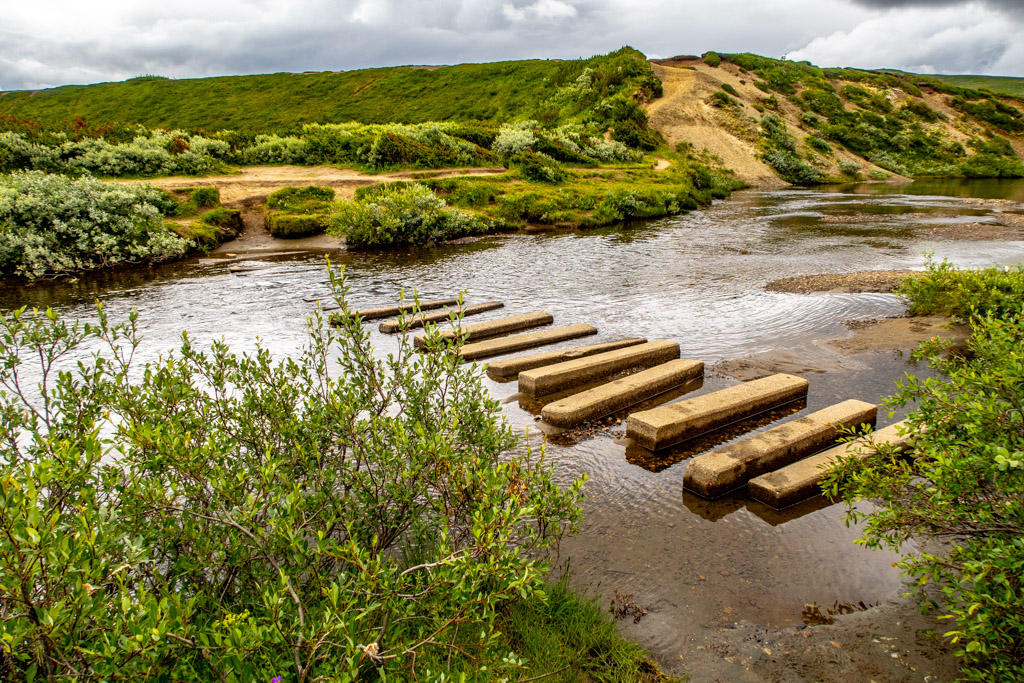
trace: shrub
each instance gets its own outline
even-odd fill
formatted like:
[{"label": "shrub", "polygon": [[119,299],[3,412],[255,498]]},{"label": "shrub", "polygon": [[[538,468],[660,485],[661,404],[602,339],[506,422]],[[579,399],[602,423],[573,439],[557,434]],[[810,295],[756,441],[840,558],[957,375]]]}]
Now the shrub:
[{"label": "shrub", "polygon": [[824,176],[819,170],[803,161],[794,154],[779,150],[775,150],[764,154],[762,158],[777,172],[782,179],[793,184],[802,185],[808,185],[819,184],[824,180]]},{"label": "shrub", "polygon": [[722,90],[729,94],[739,98],[739,94],[736,90],[731,84],[727,83],[722,83]]},{"label": "shrub", "polygon": [[815,114],[811,112],[803,112],[800,117],[803,124],[811,128],[816,128],[821,122],[821,118]]},{"label": "shrub", "polygon": [[286,187],[273,192],[268,196],[266,204],[268,208],[292,213],[313,212],[323,212],[329,208],[335,197],[335,192],[333,188],[318,186],[306,186],[302,187]]},{"label": "shrub", "polygon": [[839,162],[840,172],[844,175],[853,178],[858,178],[862,168],[861,165],[855,162],[847,160],[843,160]]},{"label": "shrub", "polygon": [[874,180],[887,180],[890,176],[890,174],[883,170],[875,168],[870,170],[868,174],[869,179]]},{"label": "shrub", "polygon": [[88,177],[78,179],[32,171],[0,177],[0,276],[16,275],[33,278],[48,274],[61,274],[108,267],[124,263],[163,261],[184,255],[192,245],[164,225],[161,207],[167,207],[167,193],[142,185],[126,185],[107,183]]},{"label": "shrub", "polygon": [[717,53],[713,52],[706,52],[703,57],[703,62],[709,66],[714,67],[718,67],[721,62],[721,57]]},{"label": "shrub", "polygon": [[830,154],[832,150],[831,146],[824,140],[815,136],[807,136],[804,140],[805,144],[812,149],[822,154]]},{"label": "shrub", "polygon": [[[905,553],[899,567],[914,579],[924,609],[939,608],[956,622],[944,635],[959,647],[957,654],[963,658],[962,679],[971,681],[1020,680],[1024,677],[1024,584],[1024,418],[1021,411],[1024,371],[1020,350],[1024,340],[1024,320],[1020,313],[1024,297],[1024,269],[959,272],[945,264],[931,264],[925,278],[905,281],[900,290],[914,311],[969,314],[973,329],[966,355],[949,355],[944,343],[936,339],[923,345],[916,355],[927,360],[941,376],[922,380],[908,375],[888,406],[915,405],[906,420],[914,436],[912,460],[885,451],[867,460],[847,459],[826,478],[825,489],[850,501],[872,500],[871,512],[849,512],[854,521],[867,520],[863,542],[871,547],[887,546]],[[921,551],[910,551],[906,542],[912,539],[920,543]],[[944,547],[933,549],[926,541],[942,539]],[[925,586],[934,586],[939,596],[925,595]]]},{"label": "shrub", "polygon": [[378,186],[354,202],[342,202],[331,218],[328,231],[332,234],[345,237],[347,246],[357,249],[362,248],[429,244],[474,234],[484,233],[494,227],[492,223],[474,214],[447,208],[446,203],[423,185],[415,183]]},{"label": "shrub", "polygon": [[[240,356],[220,341],[201,351],[184,335],[180,350],[141,369],[131,361],[140,341],[134,315],[123,325],[111,325],[100,308],[98,325],[65,325],[55,313],[19,310],[0,317],[0,465],[0,567],[0,612],[3,618],[5,679],[144,680],[307,680],[406,679],[446,669],[445,660],[472,658],[476,666],[514,671],[518,664],[495,634],[495,616],[518,599],[540,596],[544,585],[546,551],[578,517],[579,481],[560,491],[541,459],[526,451],[510,451],[516,441],[481,382],[479,367],[465,364],[434,337],[428,353],[418,353],[406,337],[386,360],[376,360],[364,327],[343,315],[336,330],[318,315],[310,321],[307,345],[297,357],[278,360],[264,347]],[[16,375],[34,372],[42,381],[44,401],[13,389]],[[84,360],[58,374],[59,359],[69,352]]]},{"label": "shrub", "polygon": [[711,97],[711,101],[710,102],[711,106],[722,108],[723,107],[733,107],[738,105],[738,102],[728,95],[726,92],[720,90],[714,92]]},{"label": "shrub", "polygon": [[329,216],[325,214],[283,214],[273,213],[267,215],[267,226],[270,233],[274,236],[280,238],[298,238],[323,233],[329,224]]},{"label": "shrub", "polygon": [[500,157],[506,159],[525,151],[531,149],[536,139],[532,128],[516,127],[506,125],[501,127],[492,147],[492,151]]},{"label": "shrub", "polygon": [[643,150],[654,150],[661,141],[660,134],[633,120],[622,120],[616,122],[612,129],[612,136],[613,140],[633,148]]},{"label": "shrub", "polygon": [[551,159],[542,155],[527,151],[514,156],[509,160],[510,168],[516,169],[519,175],[525,180],[558,184],[566,179],[566,171]]},{"label": "shrub", "polygon": [[271,165],[298,164],[307,163],[308,153],[308,146],[306,140],[293,136],[283,137],[271,134],[269,135],[257,135],[252,145],[246,147],[242,153],[242,160],[247,164],[258,165],[262,164]]}]

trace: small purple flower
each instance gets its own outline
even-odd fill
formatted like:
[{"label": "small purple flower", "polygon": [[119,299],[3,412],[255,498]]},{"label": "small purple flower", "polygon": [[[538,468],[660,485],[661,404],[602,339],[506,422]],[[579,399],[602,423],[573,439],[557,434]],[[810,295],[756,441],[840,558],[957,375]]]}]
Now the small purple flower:
[{"label": "small purple flower", "polygon": [[282,683],[283,677],[281,676],[277,676],[272,678],[270,683]]}]

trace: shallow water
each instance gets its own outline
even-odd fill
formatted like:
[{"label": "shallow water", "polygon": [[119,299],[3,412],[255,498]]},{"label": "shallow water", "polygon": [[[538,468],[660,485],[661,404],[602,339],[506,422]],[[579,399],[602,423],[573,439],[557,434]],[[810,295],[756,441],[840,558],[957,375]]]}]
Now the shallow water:
[{"label": "shallow water", "polygon": [[[685,357],[703,360],[710,367],[699,393],[736,383],[713,369],[716,362],[773,350],[806,348],[816,340],[845,335],[844,320],[898,315],[903,308],[891,295],[797,295],[764,291],[769,281],[793,275],[923,267],[927,251],[965,267],[1013,263],[1024,259],[1024,242],[935,241],[920,237],[919,226],[998,221],[997,211],[961,196],[985,196],[1024,202],[1024,183],[946,184],[893,189],[890,185],[867,185],[818,190],[747,191],[693,214],[591,232],[505,235],[423,251],[381,254],[331,253],[332,263],[345,267],[355,306],[394,302],[400,290],[429,299],[464,291],[468,302],[504,301],[505,309],[472,318],[473,322],[537,310],[552,312],[557,326],[591,322],[600,334],[565,346],[633,336],[679,341]],[[876,603],[900,586],[893,553],[871,552],[853,544],[859,530],[845,526],[842,506],[823,507],[817,501],[780,514],[737,498],[714,504],[682,496],[683,454],[668,454],[656,462],[627,448],[617,427],[570,446],[548,445],[548,454],[564,480],[586,473],[585,521],[580,535],[562,543],[561,560],[569,559],[575,582],[606,598],[616,589],[653,609],[634,630],[645,646],[667,657],[687,630],[745,619],[772,625],[799,623],[804,603]],[[196,262],[21,287],[4,286],[0,306],[48,305],[72,316],[91,317],[93,299],[101,299],[114,320],[138,307],[146,359],[175,346],[182,329],[198,344],[222,337],[237,349],[251,348],[256,338],[278,355],[293,352],[304,340],[304,320],[313,305],[302,298],[326,292],[324,254],[303,254],[252,262],[261,268],[243,274]],[[893,381],[914,368],[892,353],[853,359],[843,372],[813,374],[805,413],[848,397],[874,401],[891,392]],[[532,413],[520,408],[515,384],[486,381],[513,426],[542,441]],[[396,340],[373,331],[380,352],[392,351]],[[879,425],[892,422],[883,412]]]}]

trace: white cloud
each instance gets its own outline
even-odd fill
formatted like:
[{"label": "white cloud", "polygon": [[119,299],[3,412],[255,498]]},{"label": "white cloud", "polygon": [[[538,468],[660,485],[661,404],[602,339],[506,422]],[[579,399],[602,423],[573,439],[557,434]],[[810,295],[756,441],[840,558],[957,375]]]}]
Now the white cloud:
[{"label": "white cloud", "polygon": [[659,0],[217,0],[180,0],[172,5],[124,0],[35,0],[6,6],[0,30],[0,90],[121,79],[150,72],[176,78],[213,75],[345,69],[406,64],[440,64],[530,58],[573,58],[605,53],[628,44],[654,57],[717,51],[748,51],[775,57],[784,54],[822,64],[1024,75],[1023,13],[1014,9],[1018,0],[896,0],[898,8],[879,0],[723,0],[712,3],[688,3]]},{"label": "white cloud", "polygon": [[570,18],[577,16],[577,8],[561,0],[537,0],[531,4],[521,7],[517,7],[510,3],[503,4],[502,14],[512,22],[538,21],[547,21]]},{"label": "white cloud", "polygon": [[787,54],[790,59],[810,61],[821,66],[857,66],[867,68],[892,68],[925,73],[994,73],[999,69],[1012,68],[1019,76],[1022,64],[1018,57],[1011,67],[1004,59],[1020,34],[1020,25],[1005,14],[978,2],[940,6],[925,9],[909,6],[867,19],[852,28],[816,38],[804,46]]}]

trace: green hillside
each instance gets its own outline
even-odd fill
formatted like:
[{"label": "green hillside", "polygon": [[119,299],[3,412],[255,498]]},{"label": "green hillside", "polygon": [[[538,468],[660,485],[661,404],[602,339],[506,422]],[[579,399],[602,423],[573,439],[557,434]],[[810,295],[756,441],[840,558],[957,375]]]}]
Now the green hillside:
[{"label": "green hillside", "polygon": [[943,83],[963,88],[978,90],[986,90],[999,94],[1003,94],[1018,97],[1024,97],[1024,78],[1018,77],[1009,77],[974,75],[935,75],[930,77]]},{"label": "green hillside", "polygon": [[245,134],[295,131],[304,123],[336,123],[354,121],[365,123],[418,123],[434,121],[535,119],[547,125],[575,117],[601,100],[620,92],[648,88],[648,96],[660,87],[643,54],[629,47],[606,55],[573,61],[533,60],[456,65],[431,69],[408,67],[378,68],[346,72],[290,73],[175,80],[158,77],[142,77],[115,83],[62,87],[37,91],[14,91],[0,94],[0,115],[9,122],[29,120],[45,129],[71,128],[77,118],[93,123],[127,123],[156,128],[215,131],[229,129]]}]

